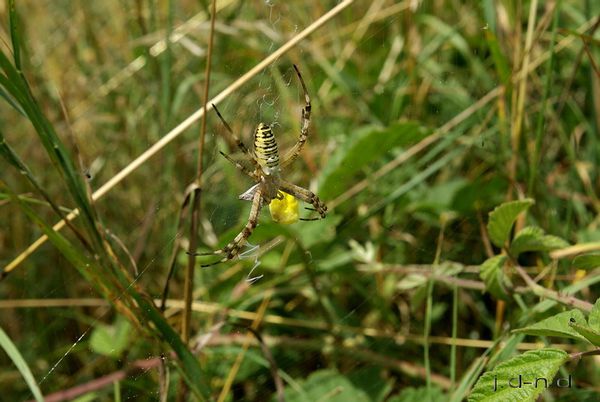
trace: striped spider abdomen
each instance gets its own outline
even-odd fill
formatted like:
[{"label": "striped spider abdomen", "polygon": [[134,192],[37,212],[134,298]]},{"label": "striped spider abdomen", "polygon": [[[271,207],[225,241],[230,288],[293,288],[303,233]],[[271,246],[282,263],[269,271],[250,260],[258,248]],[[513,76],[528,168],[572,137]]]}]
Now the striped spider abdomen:
[{"label": "striped spider abdomen", "polygon": [[262,169],[265,174],[270,174],[279,170],[279,152],[277,143],[271,127],[267,124],[261,123],[257,126],[254,136],[254,149],[257,160]]}]

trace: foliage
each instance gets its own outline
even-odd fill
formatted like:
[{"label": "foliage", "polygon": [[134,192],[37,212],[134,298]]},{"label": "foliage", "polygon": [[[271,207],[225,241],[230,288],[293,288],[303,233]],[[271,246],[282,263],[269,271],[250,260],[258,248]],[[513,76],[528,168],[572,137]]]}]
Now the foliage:
[{"label": "foliage", "polygon": [[[245,164],[219,119],[209,110],[204,146],[198,146],[209,37],[209,2],[139,1],[127,8],[122,2],[8,1],[0,7],[0,282],[1,397],[16,400],[76,394],[82,400],[264,400],[451,401],[600,399],[592,384],[600,382],[598,363],[588,357],[600,353],[600,262],[598,134],[600,110],[599,83],[599,5],[593,2],[479,1],[453,2],[327,1],[311,8],[300,2],[219,0],[208,94],[233,130],[249,146],[257,122],[271,123],[282,154],[297,143],[303,98],[292,64],[301,69],[312,103],[310,135],[299,159],[281,173],[285,179],[314,191],[330,207],[326,220],[308,221],[315,213],[285,197],[270,207],[276,223],[265,207],[240,259],[201,269],[216,256],[197,255],[193,278],[185,270],[193,244],[204,254],[230,243],[246,222],[250,204],[237,199],[251,184],[219,151]],[[244,75],[330,9],[352,3],[254,76]],[[511,379],[542,378],[553,387],[510,386]],[[181,302],[188,293],[193,299],[189,340]],[[204,169],[201,180],[195,180],[199,148]],[[571,378],[574,388],[555,386],[560,378]],[[198,217],[197,233],[189,234],[194,215]],[[241,77],[247,77],[231,91],[222,92]],[[71,214],[68,225],[54,224]],[[533,351],[531,341],[544,344]]]},{"label": "foliage", "polygon": [[501,401],[506,400],[535,401],[545,388],[545,384],[550,384],[561,365],[567,360],[568,354],[562,350],[547,348],[541,350],[529,351],[500,364],[491,371],[484,374],[479,380],[469,397],[469,401]]}]

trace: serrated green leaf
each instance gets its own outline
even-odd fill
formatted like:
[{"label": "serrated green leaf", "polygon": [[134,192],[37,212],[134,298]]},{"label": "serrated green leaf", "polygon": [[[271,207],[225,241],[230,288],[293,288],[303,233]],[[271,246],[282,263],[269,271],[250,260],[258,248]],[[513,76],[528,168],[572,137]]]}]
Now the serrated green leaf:
[{"label": "serrated green leaf", "polygon": [[520,213],[526,210],[535,203],[532,199],[524,199],[505,203],[495,208],[489,215],[489,221],[487,227],[491,241],[498,247],[503,247],[509,238],[510,231],[515,221]]},{"label": "serrated green leaf", "polygon": [[575,257],[572,262],[572,267],[579,269],[590,270],[595,268],[600,267],[600,254],[587,254],[581,255]]},{"label": "serrated green leaf", "polygon": [[370,402],[370,398],[361,390],[355,387],[349,379],[334,370],[320,370],[311,374],[304,382],[299,384],[301,388],[295,387],[286,387],[285,398],[286,402],[312,402],[317,401],[340,402],[352,401],[355,402]]},{"label": "serrated green leaf", "polygon": [[598,299],[597,299],[589,315],[588,320],[588,325],[595,330],[600,331],[600,298]]},{"label": "serrated green leaf", "polygon": [[573,309],[575,310],[566,311],[547,318],[532,325],[527,327],[514,330],[511,332],[518,333],[524,333],[529,335],[542,336],[552,336],[556,337],[569,338],[586,341],[586,338],[581,335],[575,330],[570,325],[572,319],[576,321],[576,322],[585,323],[586,321],[584,314],[579,310]]},{"label": "serrated green leaf", "polygon": [[479,378],[468,399],[469,402],[485,401],[489,402],[520,401],[534,401],[545,389],[544,378],[550,385],[560,367],[568,360],[568,354],[564,351],[557,349],[547,348],[542,350],[529,351],[524,353],[496,366],[493,370],[487,372]]},{"label": "serrated green leaf", "polygon": [[361,128],[347,137],[348,141],[340,146],[331,157],[321,173],[321,182],[319,188],[319,197],[325,200],[329,200],[337,196],[347,189],[356,174],[369,164],[380,159],[392,149],[399,146],[409,146],[426,137],[428,133],[416,122],[402,122],[383,128],[370,126]]},{"label": "serrated green leaf", "polygon": [[486,290],[498,299],[507,300],[509,299],[507,290],[507,286],[511,286],[510,281],[503,271],[503,267],[507,257],[503,255],[499,255],[488,259],[480,266],[480,276],[486,286]]},{"label": "serrated green leaf", "polygon": [[541,228],[533,226],[529,226],[524,228],[516,234],[510,246],[510,251],[513,256],[518,256],[521,252],[530,250],[526,250],[529,244],[534,244],[539,241],[544,236],[544,232]]},{"label": "serrated green leaf", "polygon": [[584,321],[582,322],[571,322],[570,325],[572,328],[584,337],[591,343],[595,346],[600,346],[600,332],[593,329]]},{"label": "serrated green leaf", "polygon": [[528,251],[549,251],[561,248],[568,247],[569,243],[559,237],[550,235],[545,235],[544,231],[541,228],[532,226],[527,226],[517,233],[510,246],[510,251],[513,256],[517,257],[520,253]]}]

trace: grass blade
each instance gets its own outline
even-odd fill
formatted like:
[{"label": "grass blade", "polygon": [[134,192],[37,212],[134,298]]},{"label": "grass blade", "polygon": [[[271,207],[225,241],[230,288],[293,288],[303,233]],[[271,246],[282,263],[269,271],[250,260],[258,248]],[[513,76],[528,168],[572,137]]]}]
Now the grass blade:
[{"label": "grass blade", "polygon": [[0,326],[0,345],[4,350],[15,365],[23,377],[32,393],[36,401],[40,402],[44,401],[42,394],[34,377],[26,362],[15,345],[2,328]]}]

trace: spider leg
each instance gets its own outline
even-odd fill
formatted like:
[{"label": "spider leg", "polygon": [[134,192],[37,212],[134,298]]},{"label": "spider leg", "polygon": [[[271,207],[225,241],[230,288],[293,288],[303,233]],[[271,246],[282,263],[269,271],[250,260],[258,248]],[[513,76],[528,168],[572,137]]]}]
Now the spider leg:
[{"label": "spider leg", "polygon": [[293,184],[281,179],[280,178],[278,182],[280,190],[284,191],[289,194],[300,200],[310,204],[313,206],[315,211],[319,213],[320,218],[302,218],[299,220],[313,220],[322,219],[326,217],[327,211],[327,206],[320,200],[318,196],[310,191],[299,186]]},{"label": "spider leg", "polygon": [[239,163],[237,162],[228,155],[221,151],[219,151],[221,155],[231,163],[239,170],[246,175],[252,178],[252,179],[256,179],[254,173]]},{"label": "spider leg", "polygon": [[260,211],[262,207],[262,190],[259,188],[254,195],[252,202],[252,205],[248,221],[246,225],[240,233],[227,245],[223,248],[212,253],[196,254],[199,255],[210,255],[214,254],[219,255],[224,255],[223,258],[212,263],[200,265],[203,267],[207,267],[230,260],[237,256],[257,225]]},{"label": "spider leg", "polygon": [[283,158],[281,163],[282,169],[295,160],[301,151],[307,139],[310,122],[311,110],[311,103],[305,83],[296,65],[293,65],[298,77],[303,90],[305,101],[305,105],[302,110],[301,117],[301,126],[298,141],[287,153]]},{"label": "spider leg", "polygon": [[241,151],[243,153],[250,159],[255,168],[259,167],[258,161],[256,159],[254,155],[247,147],[239,137],[237,137],[229,125],[225,120],[215,105],[211,104],[216,113],[230,135],[235,142],[237,146]]}]

